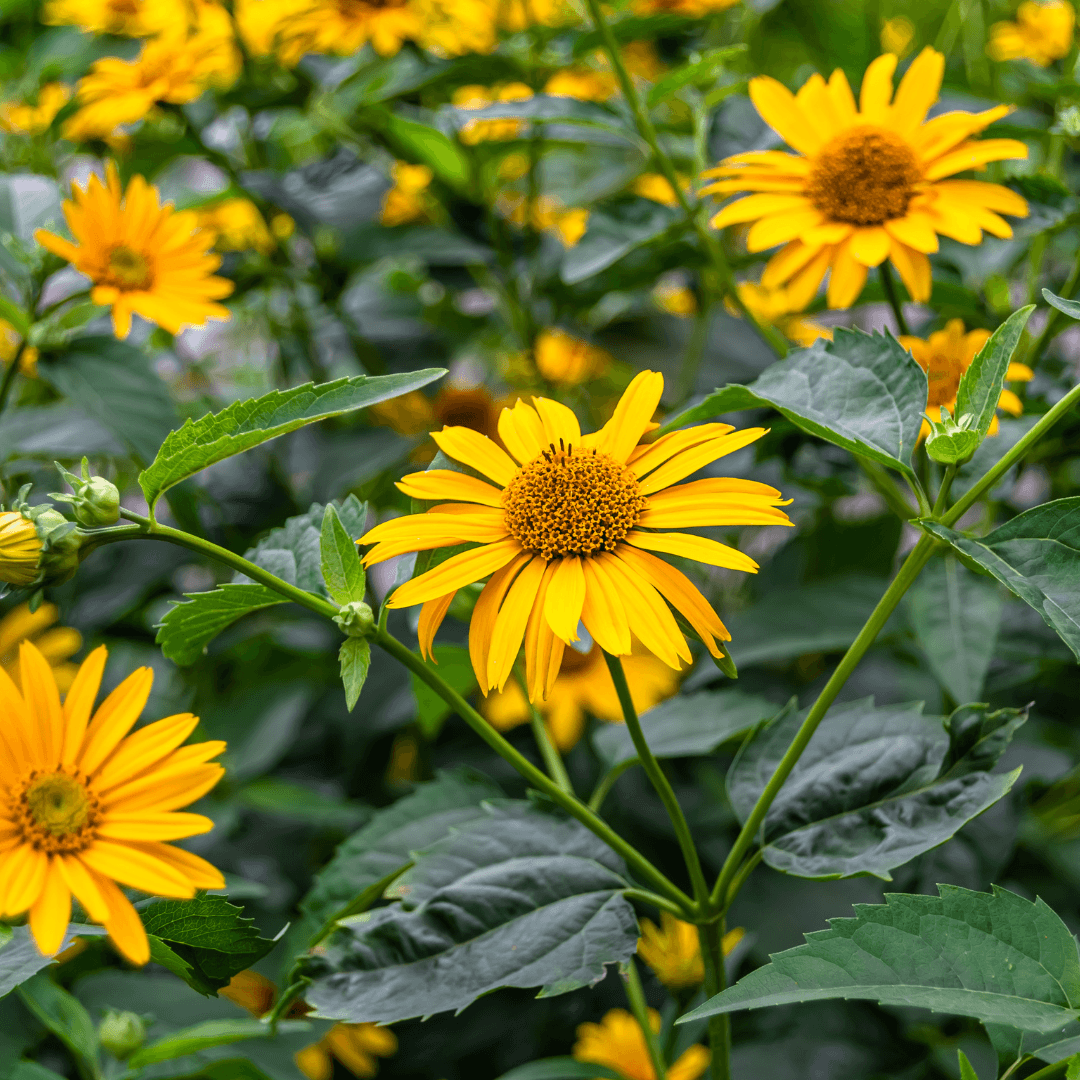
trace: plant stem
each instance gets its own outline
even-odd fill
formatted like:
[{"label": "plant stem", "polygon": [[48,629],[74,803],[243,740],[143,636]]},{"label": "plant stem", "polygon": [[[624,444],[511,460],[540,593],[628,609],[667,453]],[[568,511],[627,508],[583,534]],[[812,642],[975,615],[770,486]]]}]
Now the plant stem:
[{"label": "plant stem", "polygon": [[680,361],[677,375],[675,391],[675,405],[681,408],[693,395],[711,324],[712,304],[711,292],[704,287],[700,310],[696,313],[690,335]]},{"label": "plant stem", "polygon": [[788,349],[786,339],[777,330],[760,322],[748,309],[738,294],[733,273],[717,237],[701,219],[688,200],[669,156],[660,145],[655,127],[625,66],[615,37],[601,9],[600,0],[585,0],[591,19],[599,35],[639,133],[649,148],[659,170],[671,186],[679,205],[698,237],[723,285],[725,294],[730,296],[742,314],[756,329],[761,337],[780,358],[787,354]]},{"label": "plant stem", "polygon": [[285,1015],[292,1004],[299,998],[310,983],[310,979],[302,978],[285,989],[272,1008],[262,1019],[268,1026],[272,1034],[276,1034],[279,1022]]},{"label": "plant stem", "polygon": [[520,686],[530,714],[530,724],[534,737],[548,773],[554,782],[567,794],[571,796],[575,795],[574,789],[559,752],[552,740],[543,717],[528,696],[528,686],[519,662],[515,667],[515,675]]},{"label": "plant stem", "polygon": [[896,319],[899,334],[906,335],[910,333],[899,299],[894,278],[888,260],[884,260],[879,267],[879,273],[884,292]]},{"label": "plant stem", "polygon": [[1024,1080],[1048,1080],[1052,1077],[1063,1075],[1066,1071],[1070,1061],[1067,1059],[1044,1067],[1035,1072],[1028,1075]]},{"label": "plant stem", "polygon": [[[1057,335],[1061,321],[1066,317],[1056,309],[1051,308],[1048,313],[1047,322],[1039,336],[1028,351],[1024,359],[1028,366],[1034,367],[1051,341]],[[1080,249],[1078,249],[1076,257],[1068,278],[1064,284],[1059,295],[1064,299],[1073,299],[1080,285]]]},{"label": "plant stem", "polygon": [[25,348],[25,342],[23,342],[9,363],[0,386],[0,414],[2,414],[5,408],[14,383]]},{"label": "plant stem", "polygon": [[605,772],[598,782],[588,802],[589,808],[598,814],[607,795],[610,791],[618,777],[629,768],[639,763],[636,757],[617,764]]},{"label": "plant stem", "polygon": [[[704,988],[708,1000],[726,988],[726,973],[723,951],[724,921],[722,917],[711,922],[699,925],[698,930],[705,972]],[[711,1053],[710,1070],[711,1080],[731,1080],[730,1051],[731,1047],[730,1019],[727,1013],[709,1017],[708,1023],[709,1039]]]},{"label": "plant stem", "polygon": [[651,1025],[643,989],[633,956],[632,957],[627,961],[624,987],[631,1010],[641,1029],[657,1080],[666,1080],[667,1072],[657,1035]]},{"label": "plant stem", "polygon": [[689,875],[695,900],[703,914],[708,898],[708,889],[690,829],[671,784],[647,743],[634,706],[620,658],[604,652],[604,656],[617,693],[627,726],[642,766],[659,796],[672,823]]},{"label": "plant stem", "polygon": [[636,900],[651,905],[659,910],[667,912],[677,918],[682,919],[685,913],[676,905],[669,900],[647,890],[632,888],[622,890],[622,895],[629,900]]}]

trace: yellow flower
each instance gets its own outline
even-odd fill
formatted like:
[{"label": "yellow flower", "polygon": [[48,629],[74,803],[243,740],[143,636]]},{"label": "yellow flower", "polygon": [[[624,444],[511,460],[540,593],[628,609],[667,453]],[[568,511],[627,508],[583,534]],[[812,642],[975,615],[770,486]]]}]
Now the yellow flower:
[{"label": "yellow flower", "polygon": [[702,18],[710,14],[725,10],[736,5],[740,0],[634,0],[633,7],[634,13],[642,16],[655,15],[679,15],[691,18]]},{"label": "yellow flower", "polygon": [[408,731],[401,731],[396,734],[391,747],[390,756],[385,775],[386,784],[396,786],[415,783],[420,779],[420,745],[416,735]]},{"label": "yellow flower", "polygon": [[504,688],[524,640],[530,700],[546,698],[560,669],[565,646],[576,641],[579,620],[607,653],[624,656],[631,652],[631,636],[676,671],[692,657],[668,603],[683,615],[715,657],[730,635],[704,597],[685,575],[650,552],[683,556],[714,565],[754,572],[757,564],[739,551],[704,537],[656,530],[744,524],[788,524],[779,491],[751,480],[713,478],[678,484],[710,463],[759,439],[766,431],[760,427],[737,432],[727,424],[702,424],[642,444],[663,391],[663,375],[644,370],[631,382],[604,428],[583,436],[574,412],[556,401],[538,397],[503,410],[497,427],[506,451],[487,438],[463,427],[447,427],[431,436],[444,454],[481,473],[485,480],[446,469],[406,475],[397,485],[407,496],[441,503],[425,514],[402,517],[375,526],[359,542],[377,545],[364,557],[368,566],[407,552],[479,543],[400,586],[387,603],[392,608],[420,605],[419,638],[425,655],[457,589],[491,576],[474,609],[469,633],[473,669],[483,692]]},{"label": "yellow flower", "polygon": [[30,135],[37,135],[47,130],[57,114],[70,99],[72,95],[72,89],[63,83],[53,82],[42,85],[38,92],[38,100],[36,105],[24,103],[6,102],[0,104],[0,131]]},{"label": "yellow flower", "polygon": [[[469,85],[458,88],[453,94],[452,102],[455,107],[467,110],[480,109],[499,102],[529,100],[533,95],[532,90],[524,83],[499,84],[490,88],[479,85]],[[460,140],[467,145],[474,145],[486,141],[505,141],[517,138],[525,131],[526,123],[519,118],[469,119],[458,132]]]},{"label": "yellow flower", "polygon": [[679,318],[688,318],[696,314],[698,308],[696,296],[679,275],[665,275],[658,280],[652,291],[652,299],[660,309]]},{"label": "yellow flower", "polygon": [[[704,980],[704,964],[700,949],[700,941],[697,928],[692,924],[684,922],[666,912],[662,912],[660,929],[648,919],[641,920],[642,933],[637,952],[665,986],[674,992],[698,986]],[[728,956],[743,938],[746,932],[741,928],[734,928],[725,934],[721,943],[723,955]]]},{"label": "yellow flower", "polygon": [[536,367],[541,376],[550,382],[566,386],[572,386],[602,376],[607,372],[612,358],[607,352],[573,336],[558,328],[552,327],[541,331],[535,340],[534,349]]},{"label": "yellow flower", "polygon": [[797,153],[756,151],[734,156],[704,175],[718,179],[702,193],[758,192],[724,207],[712,220],[714,228],[751,223],[746,246],[753,253],[784,245],[770,260],[760,282],[768,288],[785,285],[796,308],[807,306],[830,267],[828,306],[845,308],[857,301],[869,268],[890,259],[914,300],[925,302],[931,293],[931,270],[927,254],[938,250],[938,233],[970,245],[981,243],[983,229],[997,237],[1009,238],[1013,231],[1000,214],[1027,215],[1026,200],[1000,184],[944,178],[1000,160],[1027,157],[1027,145],[1013,139],[972,140],[972,136],[1009,112],[1003,104],[981,113],[949,112],[924,121],[938,97],[945,57],[928,47],[912,62],[893,98],[892,78],[898,58],[890,52],[874,60],[864,76],[858,108],[843,71],[837,69],[828,82],[815,73],[794,96],[775,79],[760,76],[750,81],[750,96],[762,117]]},{"label": "yellow flower", "polygon": [[270,221],[270,230],[274,237],[279,241],[283,241],[292,236],[295,230],[295,220],[288,214],[283,212],[279,212],[272,217]]},{"label": "yellow flower", "polygon": [[428,213],[428,204],[424,193],[434,178],[432,170],[426,165],[414,165],[396,160],[392,167],[392,178],[395,185],[384,194],[380,217],[381,223],[386,226],[393,226],[426,218]]},{"label": "yellow flower", "polygon": [[581,66],[567,68],[553,74],[547,81],[543,91],[550,96],[567,97],[584,101],[606,102],[618,92],[618,84],[613,74],[609,71],[600,71]]},{"label": "yellow flower", "polygon": [[406,41],[418,39],[422,29],[422,22],[410,0],[309,0],[302,7],[287,14],[276,27],[278,57],[288,66],[292,66],[306,53],[351,56],[368,42],[382,56],[395,55]]},{"label": "yellow flower", "polygon": [[[584,730],[587,712],[601,720],[614,723],[624,723],[623,712],[600,648],[594,646],[586,655],[571,649],[564,651],[558,675],[546,698],[539,706],[553,741],[561,751],[569,750],[579,741]],[[640,714],[674,694],[678,687],[679,677],[676,672],[650,654],[631,654],[622,660],[634,706]],[[490,694],[483,704],[483,713],[493,726],[502,732],[530,721],[530,707],[517,681],[512,681],[500,692]]]},{"label": "yellow flower", "polygon": [[[742,282],[737,287],[739,297],[757,321],[775,326],[791,340],[804,347],[821,338],[832,339],[832,330],[821,326],[809,318],[799,314],[805,305],[797,306],[790,295],[789,290],[782,287],[768,288],[758,283]],[[739,316],[739,309],[729,301],[726,305],[731,314]]]},{"label": "yellow flower", "polygon": [[32,614],[28,604],[24,603],[12,609],[0,619],[0,664],[17,686],[22,689],[17,647],[25,640],[32,641],[51,666],[60,694],[67,694],[79,666],[68,661],[82,647],[82,638],[78,631],[68,627],[54,625],[58,619],[58,610],[55,604],[43,603]]},{"label": "yellow flower", "polygon": [[[630,1013],[621,1009],[612,1009],[607,1012],[600,1023],[583,1023],[577,1029],[577,1040],[572,1052],[575,1060],[595,1063],[611,1069],[627,1080],[656,1080],[656,1074],[641,1027]],[[692,1044],[667,1070],[668,1080],[696,1080],[707,1070],[710,1060],[710,1050],[699,1044]],[[650,1027],[656,1034],[661,1030],[660,1017],[656,1010],[648,1009]]]},{"label": "yellow flower", "polygon": [[295,1055],[296,1065],[309,1080],[331,1080],[334,1073],[334,1059],[355,1076],[363,1080],[375,1076],[378,1070],[377,1057],[387,1057],[396,1053],[398,1046],[396,1037],[390,1029],[370,1023],[348,1024],[339,1022],[318,1042],[304,1048]]},{"label": "yellow flower", "polygon": [[[12,325],[4,319],[0,319],[0,362],[7,364],[11,362],[18,352],[22,338]],[[39,354],[38,349],[33,346],[29,346],[23,350],[19,359],[19,372],[29,378],[37,378],[36,364]]]},{"label": "yellow flower", "polygon": [[214,242],[218,250],[231,251],[255,250],[267,254],[275,248],[275,242],[256,206],[247,198],[229,198],[219,202],[199,207],[196,211],[198,227],[216,238]]},{"label": "yellow flower", "polygon": [[20,645],[21,693],[5,672],[0,674],[4,718],[0,726],[0,772],[5,800],[0,806],[0,915],[10,919],[28,911],[30,930],[43,955],[57,953],[68,925],[73,893],[92,921],[103,924],[117,949],[133,964],[149,961],[149,943],[138,915],[118,885],[165,897],[190,898],[200,889],[223,888],[224,880],[216,869],[200,857],[164,843],[210,831],[214,822],[201,815],[174,812],[205,795],[223,775],[222,766],[209,762],[226,748],[221,741],[180,747],[199,722],[190,713],[173,716],[145,726],[129,735],[146,703],[154,675],[149,668],[139,669],[120,684],[93,713],[107,654],[103,646],[93,651],[82,664],[62,704],[50,664],[32,643]]},{"label": "yellow flower", "polygon": [[[256,1017],[260,1017],[269,1012],[277,996],[277,986],[269,979],[252,969],[244,969],[233,976],[228,984],[218,990],[218,995],[233,1002]],[[299,1001],[290,1010],[291,1015]]]},{"label": "yellow flower", "polygon": [[[660,174],[646,173],[636,178],[631,188],[633,192],[639,196],[670,207],[676,206],[678,202],[675,190],[667,179]],[[683,191],[690,191],[690,181],[681,175],[676,174]]]},{"label": "yellow flower", "polygon": [[[958,318],[948,321],[945,329],[933,333],[926,339],[910,336],[902,336],[898,339],[928,375],[928,395],[926,411],[937,421],[939,416],[940,406],[946,406],[954,414],[960,379],[991,335],[989,330],[978,329],[965,333],[964,322]],[[1013,416],[1019,416],[1023,410],[1022,402],[1014,392],[1006,388],[1000,396],[997,406]],[[1021,363],[1009,363],[1005,381],[1028,381],[1034,376],[1031,368]],[[930,431],[929,423],[924,419],[920,437],[925,437]],[[995,416],[988,433],[997,434],[998,420]]]},{"label": "yellow flower", "polygon": [[[528,219],[533,229],[555,236],[567,248],[574,246],[585,233],[590,212],[584,208],[564,208],[558,200],[551,196],[541,195],[532,205]],[[512,223],[522,226],[526,223],[527,198],[521,193],[508,193],[499,197],[497,207]]]},{"label": "yellow flower", "polygon": [[220,258],[207,252],[211,239],[198,230],[194,212],[176,212],[170,204],[160,205],[158,190],[139,176],[134,176],[123,194],[115,165],[109,162],[106,183],[91,175],[85,188],[73,185],[74,200],[63,203],[64,215],[77,244],[40,229],[34,234],[38,242],[67,261],[92,280],[91,301],[111,308],[115,335],[124,339],[130,331],[133,311],[175,334],[186,326],[203,326],[208,319],[229,320],[229,310],[215,301],[232,292],[232,282],[211,275],[220,264]]},{"label": "yellow flower", "polygon": [[303,14],[309,9],[311,0],[235,0],[234,9],[237,31],[248,53],[257,58],[264,59],[277,54],[277,59],[287,66],[294,66],[302,57],[307,50],[307,42],[294,37],[289,37],[286,31],[290,21]]},{"label": "yellow flower", "polygon": [[411,0],[422,27],[419,39],[421,47],[437,56],[450,57],[474,53],[482,54],[491,52],[498,44],[498,15],[501,5],[499,0]]},{"label": "yellow flower", "polygon": [[991,39],[987,47],[988,54],[996,60],[1026,59],[1041,67],[1046,67],[1055,60],[1065,57],[1072,47],[1076,19],[1074,6],[1066,0],[1026,0],[1017,8],[1017,22],[1000,22],[991,27]]},{"label": "yellow flower", "polygon": [[880,43],[883,50],[901,57],[906,55],[915,39],[916,29],[912,21],[902,15],[884,21],[880,34]]},{"label": "yellow flower", "polygon": [[512,32],[520,32],[534,25],[557,26],[567,22],[573,18],[573,12],[566,0],[494,0],[493,7],[499,28]]},{"label": "yellow flower", "polygon": [[497,424],[501,406],[485,386],[465,387],[448,384],[443,386],[433,402],[418,390],[372,406],[368,410],[375,421],[403,435],[416,435],[429,432],[439,423],[466,427],[498,440]]},{"label": "yellow flower", "polygon": [[190,14],[184,0],[47,0],[41,16],[42,22],[51,25],[75,25],[89,33],[104,33],[135,37],[144,37],[175,29],[187,22]]},{"label": "yellow flower", "polygon": [[37,578],[42,547],[35,525],[19,511],[0,512],[0,581],[19,586],[30,585]]}]

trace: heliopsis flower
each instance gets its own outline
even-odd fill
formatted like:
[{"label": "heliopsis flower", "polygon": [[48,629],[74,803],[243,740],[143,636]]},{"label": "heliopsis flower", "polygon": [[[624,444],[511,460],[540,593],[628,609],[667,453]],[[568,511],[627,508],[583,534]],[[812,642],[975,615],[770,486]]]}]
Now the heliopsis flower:
[{"label": "heliopsis flower", "polygon": [[601,376],[609,369],[612,359],[607,352],[571,335],[556,327],[541,330],[534,343],[534,352],[536,367],[541,376],[550,382],[566,386],[573,386]]},{"label": "heliopsis flower", "polygon": [[403,435],[415,435],[432,431],[439,423],[466,427],[498,440],[497,424],[501,405],[484,385],[472,387],[457,386],[451,383],[443,386],[432,401],[420,391],[414,391],[369,407],[369,413],[375,421]]},{"label": "heliopsis flower", "polygon": [[260,212],[251,200],[237,197],[198,207],[196,211],[198,227],[214,237],[214,245],[218,250],[227,251],[255,250],[267,254],[274,250],[275,242]]},{"label": "heliopsis flower", "polygon": [[497,427],[506,450],[468,428],[448,427],[431,435],[442,451],[486,479],[442,469],[407,475],[397,485],[407,496],[440,503],[425,514],[406,516],[377,525],[358,542],[376,545],[364,558],[369,565],[409,552],[478,543],[399,587],[387,603],[394,608],[423,604],[418,633],[425,656],[458,588],[489,578],[474,608],[470,629],[470,655],[481,690],[503,689],[524,640],[529,699],[543,699],[556,681],[565,646],[576,641],[579,621],[608,654],[629,655],[632,637],[676,671],[692,657],[668,603],[678,611],[717,658],[729,634],[705,598],[686,576],[651,552],[683,556],[712,565],[754,572],[756,564],[744,554],[711,539],[665,530],[746,524],[790,524],[777,490],[750,480],[714,478],[678,483],[712,462],[759,439],[766,429],[735,430],[727,424],[707,424],[667,434],[651,443],[642,443],[663,392],[663,376],[646,370],[634,378],[601,431],[583,435],[573,411],[558,402],[538,397],[503,410]]},{"label": "heliopsis flower", "polygon": [[[445,58],[470,54],[484,54],[493,51],[498,44],[499,13],[506,5],[500,0],[412,0],[412,4],[422,28],[418,42],[423,49],[437,56]],[[537,5],[542,11],[547,8],[549,0],[539,0]]]},{"label": "heliopsis flower", "polygon": [[37,241],[91,279],[91,301],[102,306],[111,306],[114,331],[121,339],[129,334],[133,311],[175,334],[186,326],[204,326],[207,320],[229,320],[229,310],[215,301],[230,294],[233,283],[211,275],[220,264],[220,258],[207,252],[213,239],[198,230],[195,213],[175,211],[171,204],[160,205],[158,190],[137,175],[122,193],[116,167],[110,161],[105,185],[93,174],[84,188],[73,184],[73,200],[63,202],[64,215],[77,244],[40,229],[34,234]]},{"label": "heliopsis flower", "polygon": [[[587,712],[606,722],[623,723],[624,715],[601,649],[595,646],[585,655],[573,649],[565,650],[558,675],[545,700],[538,705],[554,743],[563,752],[577,744],[584,730]],[[640,714],[674,694],[678,688],[679,674],[649,653],[638,653],[624,657],[623,666],[635,709]],[[530,721],[531,711],[523,691],[516,681],[510,681],[502,692],[491,693],[481,707],[484,715],[497,730],[506,731]]]},{"label": "heliopsis flower", "polygon": [[365,1080],[376,1075],[378,1068],[378,1057],[388,1057],[396,1053],[398,1046],[396,1037],[390,1029],[370,1023],[338,1023],[318,1042],[305,1047],[295,1055],[296,1065],[309,1080],[331,1080],[334,1073],[334,1058],[354,1076]]},{"label": "heliopsis flower", "polygon": [[998,22],[991,27],[987,53],[996,60],[1026,59],[1041,67],[1047,67],[1055,60],[1065,57],[1072,48],[1076,19],[1074,6],[1066,0],[1026,0],[1018,7],[1016,22]]},{"label": "heliopsis flower", "polygon": [[[832,339],[832,330],[822,326],[801,314],[802,308],[794,303],[788,290],[783,287],[768,288],[758,283],[742,282],[737,287],[739,298],[759,323],[766,323],[775,327],[791,340],[806,348],[820,338]],[[730,313],[738,317],[740,313],[737,307],[729,301],[726,305]]]},{"label": "heliopsis flower", "polygon": [[[641,919],[642,936],[639,940],[637,953],[666,987],[674,992],[698,986],[704,980],[704,964],[700,949],[700,940],[697,928],[692,924],[684,922],[665,912],[661,912],[661,924],[659,928],[648,919]],[[721,943],[723,955],[728,957],[746,933],[741,927],[732,929],[724,935]]]},{"label": "heliopsis flower", "polygon": [[[669,207],[674,207],[679,204],[675,190],[669,181],[661,174],[647,173],[636,178],[631,187],[632,192],[639,196]],[[677,176],[683,191],[690,191],[690,182],[685,177]]]},{"label": "heliopsis flower", "polygon": [[425,193],[433,178],[433,171],[426,165],[414,165],[395,160],[391,170],[394,185],[384,194],[380,217],[381,224],[389,227],[423,219],[428,216],[429,198]]},{"label": "heliopsis flower", "polygon": [[[954,319],[949,321],[944,329],[931,334],[927,339],[903,335],[898,339],[928,375],[928,395],[926,411],[937,421],[941,405],[945,406],[954,414],[960,379],[991,335],[989,330],[976,329],[966,333],[962,319]],[[1023,410],[1022,401],[1012,390],[1004,388],[1000,396],[997,406],[1013,416],[1019,416]],[[1006,381],[1028,381],[1034,377],[1031,368],[1023,363],[1011,362],[1005,376]],[[920,437],[925,437],[930,431],[929,424],[924,418]],[[988,434],[997,434],[998,420],[995,415]]]},{"label": "heliopsis flower", "polygon": [[[612,1009],[607,1012],[600,1023],[583,1023],[577,1029],[577,1040],[571,1053],[577,1061],[596,1063],[611,1069],[627,1080],[656,1080],[656,1074],[641,1027],[631,1013],[621,1009]],[[697,1080],[707,1069],[711,1058],[710,1051],[700,1044],[692,1044],[666,1069],[669,1080]],[[659,1033],[661,1025],[659,1013],[653,1009],[648,1009],[650,1025],[654,1033]]]},{"label": "heliopsis flower", "polygon": [[916,28],[909,18],[902,16],[897,16],[883,22],[880,37],[881,48],[886,52],[892,53],[901,58],[906,55],[915,39],[916,33]]},{"label": "heliopsis flower", "polygon": [[[232,976],[228,984],[218,990],[218,995],[231,1001],[258,1018],[269,1012],[277,996],[277,987],[272,981],[253,969],[245,969]],[[289,1011],[291,1015],[295,1011],[300,1003],[296,1001]]]},{"label": "heliopsis flower", "polygon": [[740,0],[634,0],[633,9],[635,14],[644,16],[653,15],[679,15],[689,18],[700,18],[735,6]]},{"label": "heliopsis flower", "polygon": [[200,857],[165,843],[210,831],[214,822],[201,815],[175,812],[203,796],[217,783],[225,770],[210,761],[225,749],[223,741],[180,746],[198,724],[198,718],[185,713],[149,724],[130,734],[149,696],[154,673],[147,667],[135,671],[93,711],[107,655],[104,646],[94,650],[81,666],[62,705],[53,672],[44,656],[28,641],[20,646],[21,693],[5,672],[0,674],[5,719],[0,726],[0,773],[6,797],[0,809],[0,914],[8,919],[28,911],[30,930],[43,955],[58,951],[69,923],[72,893],[93,922],[104,924],[116,948],[132,963],[143,964],[150,958],[148,941],[140,919],[119,885],[170,898],[191,898],[198,889],[223,888],[224,880],[216,869]]},{"label": "heliopsis flower", "polygon": [[527,213],[528,200],[524,194],[512,192],[501,195],[497,201],[497,208],[510,222],[523,227],[527,221],[535,231],[547,233],[557,238],[565,248],[574,247],[585,233],[590,212],[584,208],[565,208],[557,198],[542,194],[528,207],[531,212]]},{"label": "heliopsis flower", "polygon": [[234,9],[237,30],[247,52],[253,57],[261,59],[276,55],[278,62],[290,67],[295,65],[308,50],[308,42],[295,36],[288,37],[286,29],[292,20],[309,10],[311,0],[235,0]]},{"label": "heliopsis flower", "polygon": [[544,93],[555,97],[566,97],[583,101],[605,102],[618,93],[618,83],[611,71],[597,70],[580,65],[560,70],[549,77],[544,87]]},{"label": "heliopsis flower", "polygon": [[47,130],[55,117],[72,96],[72,89],[63,83],[53,82],[42,85],[38,92],[36,105],[10,101],[0,104],[0,131],[30,135],[37,135]]},{"label": "heliopsis flower", "polygon": [[[470,85],[459,87],[452,96],[452,104],[457,108],[465,110],[478,110],[497,103],[527,100],[533,96],[533,91],[525,83],[510,83],[487,87],[480,85]],[[468,119],[458,132],[459,139],[466,145],[474,145],[487,141],[505,141],[521,137],[527,125],[520,118]]]},{"label": "heliopsis flower", "polygon": [[190,14],[183,0],[47,0],[41,15],[41,21],[49,25],[74,25],[87,32],[112,34],[134,37],[146,37],[174,29],[187,23]]},{"label": "heliopsis flower", "polygon": [[664,275],[658,280],[652,291],[652,300],[662,311],[680,318],[691,318],[698,310],[697,298],[694,293],[688,286],[684,277],[677,273]]},{"label": "heliopsis flower", "polygon": [[19,353],[19,347],[22,342],[22,337],[11,324],[4,319],[0,319],[0,362],[7,364],[11,362],[19,355],[19,372],[29,378],[37,378],[36,364],[39,354],[38,348],[29,345]]},{"label": "heliopsis flower", "polygon": [[314,53],[347,56],[353,54],[369,41],[380,56],[396,55],[405,41],[417,39],[422,31],[422,23],[410,0],[310,0],[304,7],[281,22],[277,29],[279,57],[290,66],[306,53]]},{"label": "heliopsis flower", "polygon": [[43,546],[34,523],[18,510],[0,512],[0,581],[19,586],[27,586],[37,579]]},{"label": "heliopsis flower", "polygon": [[29,604],[25,603],[12,609],[0,619],[0,664],[17,687],[21,688],[21,673],[18,658],[18,647],[24,640],[31,641],[50,665],[60,693],[66,694],[78,670],[78,665],[68,661],[81,649],[82,639],[78,631],[72,628],[54,625],[58,620],[58,609],[54,603],[42,603],[34,613],[30,611]]},{"label": "heliopsis flower", "polygon": [[892,77],[898,58],[890,52],[876,59],[865,72],[858,107],[844,73],[838,68],[827,82],[815,73],[794,96],[775,79],[760,76],[750,81],[750,96],[762,117],[797,153],[754,151],[731,157],[704,175],[717,179],[703,193],[757,192],[724,207],[711,221],[715,228],[753,223],[747,235],[747,249],[756,253],[784,245],[770,260],[760,282],[767,288],[786,286],[792,303],[800,309],[810,302],[829,268],[828,306],[845,308],[857,301],[869,269],[890,259],[915,301],[929,300],[932,275],[927,255],[938,250],[938,233],[970,245],[981,243],[983,231],[1007,239],[1013,231],[1000,214],[1027,215],[1027,202],[1007,187],[986,182],[945,178],[995,161],[1027,157],[1027,145],[1012,139],[973,140],[973,136],[1010,111],[1005,104],[980,113],[948,112],[926,121],[927,114],[938,98],[945,57],[928,47],[912,62],[893,97]]}]

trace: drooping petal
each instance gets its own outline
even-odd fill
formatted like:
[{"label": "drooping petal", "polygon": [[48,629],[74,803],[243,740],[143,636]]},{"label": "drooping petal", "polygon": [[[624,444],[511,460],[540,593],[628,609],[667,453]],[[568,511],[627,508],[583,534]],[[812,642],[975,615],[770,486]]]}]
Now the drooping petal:
[{"label": "drooping petal", "polygon": [[551,582],[546,592],[544,614],[548,625],[558,638],[568,645],[578,640],[577,630],[585,597],[586,586],[581,557],[567,556],[557,561]]},{"label": "drooping petal", "polygon": [[71,893],[59,864],[60,857],[54,854],[50,859],[41,892],[29,910],[29,925],[37,947],[47,957],[58,952],[64,940],[71,914]]},{"label": "drooping petal", "polygon": [[137,845],[143,850],[156,859],[169,866],[175,871],[185,876],[196,889],[220,889],[225,887],[225,879],[219,870],[206,860],[189,851],[160,842],[148,842]]},{"label": "drooping petal", "polygon": [[103,924],[109,916],[109,908],[98,884],[98,880],[75,855],[65,855],[60,857],[60,868],[70,890],[92,920]]},{"label": "drooping petal", "polygon": [[882,226],[873,226],[856,229],[848,243],[848,250],[854,259],[866,267],[878,267],[888,256],[890,245],[890,235]]},{"label": "drooping petal", "polygon": [[542,558],[536,558],[526,564],[510,586],[495,619],[485,676],[487,688],[502,690],[510,676],[522,642],[530,614],[536,601],[538,589],[547,564]]},{"label": "drooping petal", "polygon": [[854,304],[863,290],[867,276],[867,268],[852,256],[849,244],[844,244],[837,250],[832,267],[827,293],[827,302],[830,308],[848,308]]},{"label": "drooping petal", "polygon": [[149,961],[150,951],[146,932],[137,912],[119,888],[107,876],[91,872],[91,875],[108,909],[108,916],[102,921],[109,933],[110,939],[121,954],[134,965],[141,966]]},{"label": "drooping petal", "polygon": [[618,591],[594,559],[585,559],[583,563],[583,571],[586,583],[586,594],[582,609],[582,621],[592,637],[602,649],[613,655],[625,655],[629,653],[632,645],[629,625],[623,603]]},{"label": "drooping petal", "polygon": [[433,648],[434,638],[446,615],[457,591],[455,590],[443,596],[427,602],[422,606],[419,619],[417,632],[421,657],[437,664],[433,654]]},{"label": "drooping petal", "polygon": [[27,844],[22,844],[6,855],[0,868],[0,914],[10,917],[20,915],[35,903],[43,888],[49,861],[46,855]]},{"label": "drooping petal", "polygon": [[505,596],[517,574],[534,557],[531,552],[521,551],[507,565],[493,573],[477,600],[470,623],[469,636],[470,659],[478,684],[486,697],[487,691],[486,673],[495,621]]}]

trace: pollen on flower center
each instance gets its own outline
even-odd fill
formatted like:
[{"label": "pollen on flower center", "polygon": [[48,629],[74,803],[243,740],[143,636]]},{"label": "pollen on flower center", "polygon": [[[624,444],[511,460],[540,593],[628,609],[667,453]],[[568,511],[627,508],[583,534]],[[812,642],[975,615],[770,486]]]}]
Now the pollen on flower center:
[{"label": "pollen on flower center", "polygon": [[48,854],[73,854],[85,849],[94,839],[94,830],[101,816],[97,801],[78,776],[64,771],[43,774],[38,772],[32,774],[21,795],[16,799],[15,816],[25,842]]},{"label": "pollen on flower center", "polygon": [[833,220],[864,226],[875,225],[904,216],[922,173],[916,155],[902,138],[886,130],[864,125],[834,139],[822,149],[813,165],[807,181],[806,194],[814,206]]},{"label": "pollen on flower center", "polygon": [[146,289],[153,283],[149,265],[145,257],[123,245],[113,248],[108,255],[108,272],[111,283],[125,289]]},{"label": "pollen on flower center", "polygon": [[645,504],[635,476],[631,471],[608,455],[584,448],[567,446],[561,440],[558,448],[553,444],[531,463],[524,466],[507,486],[504,497],[505,520],[508,530],[527,549],[548,559],[569,555],[589,556],[601,550],[613,551],[634,526]]}]

